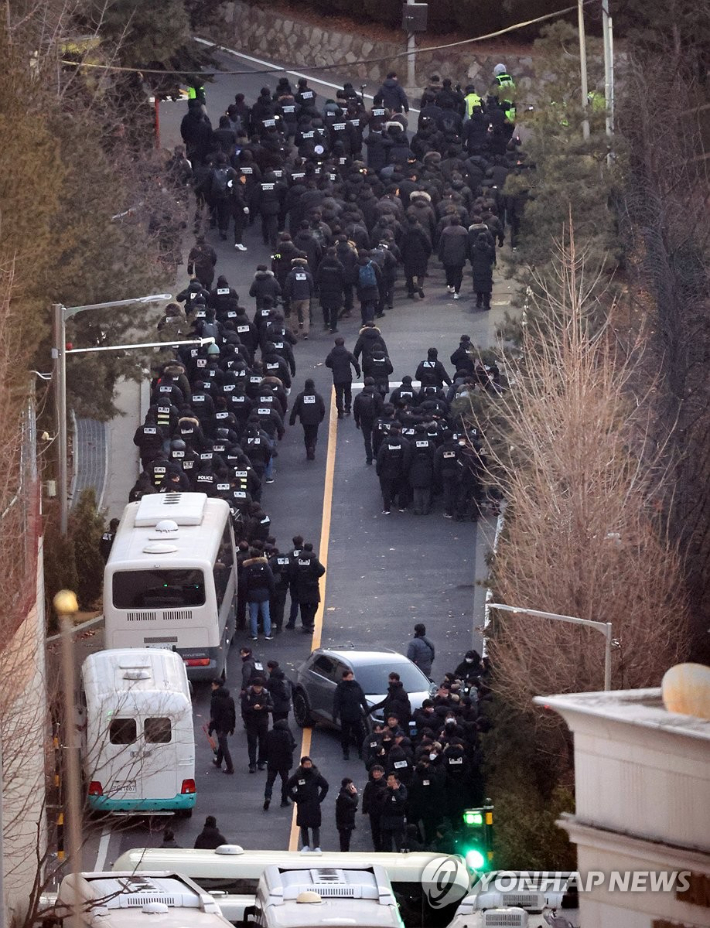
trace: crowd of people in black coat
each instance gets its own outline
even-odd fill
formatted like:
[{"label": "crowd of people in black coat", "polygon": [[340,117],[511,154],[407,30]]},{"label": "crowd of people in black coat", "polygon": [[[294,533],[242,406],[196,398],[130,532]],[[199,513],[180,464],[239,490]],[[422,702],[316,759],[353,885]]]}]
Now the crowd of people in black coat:
[{"label": "crowd of people in black coat", "polygon": [[[334,692],[332,719],[339,727],[344,760],[349,760],[353,749],[366,767],[367,779],[360,792],[353,777],[342,778],[335,804],[335,820],[341,851],[348,851],[359,813],[367,816],[374,851],[431,849],[451,854],[463,836],[463,811],[468,808],[481,806],[485,800],[480,737],[490,726],[486,711],[490,693],[487,683],[491,672],[488,660],[471,649],[453,671],[445,674],[434,695],[414,711],[397,672],[391,672],[386,698],[370,707],[353,671],[345,671]],[[320,851],[321,806],[330,789],[327,779],[308,756],[302,757],[293,774],[295,741],[289,727],[290,687],[276,660],[269,660],[266,671],[249,648],[242,648],[241,714],[247,734],[250,773],[266,770],[263,810],[270,809],[274,784],[279,777],[282,809],[295,802],[303,852]],[[227,740],[236,727],[236,704],[221,680],[214,682],[208,732],[217,734],[214,764],[229,774],[235,772]],[[408,656],[431,673],[436,649],[420,623],[409,646]],[[194,847],[216,846],[227,841],[216,829],[216,823],[208,824]],[[369,721],[373,713],[381,712],[385,722]]]}]

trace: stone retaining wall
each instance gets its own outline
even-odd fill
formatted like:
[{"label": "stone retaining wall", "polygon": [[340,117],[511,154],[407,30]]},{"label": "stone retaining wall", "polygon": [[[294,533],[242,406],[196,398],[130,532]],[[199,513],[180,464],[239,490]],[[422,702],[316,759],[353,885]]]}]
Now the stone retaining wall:
[{"label": "stone retaining wall", "polygon": [[[210,38],[226,46],[258,56],[288,61],[291,66],[315,69],[329,65],[343,65],[339,69],[340,74],[350,74],[355,79],[380,82],[391,69],[397,70],[403,83],[407,68],[406,57],[392,57],[404,50],[404,37],[397,43],[376,42],[367,38],[322,27],[284,16],[281,12],[260,8],[239,0],[224,5],[223,26],[212,31]],[[486,47],[474,45],[418,55],[416,67],[417,84],[421,87],[427,83],[429,75],[436,73],[462,82],[473,81],[480,93],[489,85],[495,63],[505,61],[519,89],[526,90],[531,86],[533,58],[507,55],[499,51],[492,54]],[[385,59],[369,64],[354,64],[363,59]],[[434,44],[435,38],[426,37],[423,44]]]}]

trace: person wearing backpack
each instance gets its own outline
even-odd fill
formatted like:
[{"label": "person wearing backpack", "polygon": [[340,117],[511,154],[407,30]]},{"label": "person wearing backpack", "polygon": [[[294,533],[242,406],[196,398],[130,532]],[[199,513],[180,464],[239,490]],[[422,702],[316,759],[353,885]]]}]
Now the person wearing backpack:
[{"label": "person wearing backpack", "polygon": [[226,240],[232,214],[231,192],[237,177],[236,171],[228,164],[227,157],[223,152],[219,152],[216,157],[216,163],[211,175],[208,200],[213,221],[216,222],[221,240]]},{"label": "person wearing backpack", "polygon": [[365,448],[367,465],[372,465],[373,459],[372,435],[374,425],[382,410],[383,402],[381,394],[375,390],[374,378],[366,377],[364,381],[364,388],[355,399],[353,408],[354,418],[356,428],[362,431]]},{"label": "person wearing backpack", "polygon": [[376,347],[368,358],[363,360],[363,371],[366,376],[373,378],[375,387],[382,397],[384,399],[389,391],[389,376],[393,371],[393,367],[389,358],[382,348]]},{"label": "person wearing backpack", "polygon": [[380,283],[382,274],[378,266],[370,258],[367,252],[361,251],[358,257],[356,290],[361,308],[361,318],[362,324],[373,321],[380,296]]}]

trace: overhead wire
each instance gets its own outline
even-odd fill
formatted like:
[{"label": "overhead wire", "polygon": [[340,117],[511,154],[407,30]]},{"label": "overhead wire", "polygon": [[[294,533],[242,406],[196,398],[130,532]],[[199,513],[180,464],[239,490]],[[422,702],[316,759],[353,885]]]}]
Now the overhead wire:
[{"label": "overhead wire", "polygon": [[[484,35],[449,43],[404,51],[390,55],[380,57],[360,59],[352,62],[340,62],[333,64],[314,66],[301,65],[315,71],[342,70],[347,71],[358,65],[387,62],[404,57],[415,56],[494,39],[509,33],[578,10],[578,4],[528,20],[514,24]],[[255,70],[238,70],[182,69],[170,70],[98,64],[91,62],[60,59],[60,63],[76,67],[145,74],[172,75],[193,75],[203,77],[219,75],[237,76],[286,72],[290,70],[282,66]],[[589,5],[594,0],[582,0],[583,5]],[[218,50],[222,48],[217,42],[212,46]]]}]

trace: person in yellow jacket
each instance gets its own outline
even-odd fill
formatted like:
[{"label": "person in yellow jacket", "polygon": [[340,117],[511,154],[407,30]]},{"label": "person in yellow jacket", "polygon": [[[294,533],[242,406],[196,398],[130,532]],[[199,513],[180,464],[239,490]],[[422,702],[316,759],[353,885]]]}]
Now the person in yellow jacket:
[{"label": "person in yellow jacket", "polygon": [[465,91],[464,103],[465,105],[464,118],[465,120],[469,119],[476,108],[482,109],[483,103],[481,97],[476,93],[473,85],[467,85]]}]

